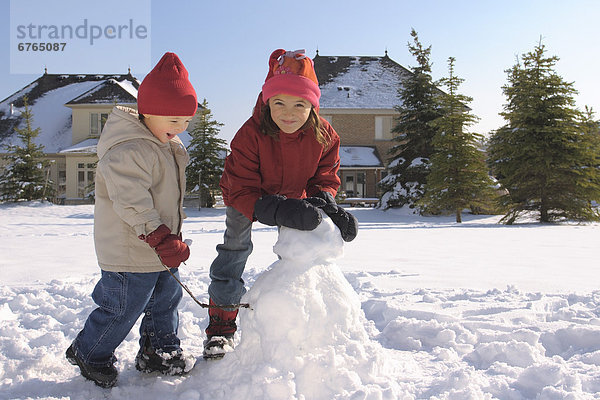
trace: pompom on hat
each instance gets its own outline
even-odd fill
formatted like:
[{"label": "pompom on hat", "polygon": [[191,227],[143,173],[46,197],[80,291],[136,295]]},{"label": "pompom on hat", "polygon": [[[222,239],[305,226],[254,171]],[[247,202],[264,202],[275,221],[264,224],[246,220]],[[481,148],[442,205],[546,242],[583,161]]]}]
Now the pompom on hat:
[{"label": "pompom on hat", "polygon": [[270,97],[279,94],[286,94],[303,98],[309,101],[315,108],[319,108],[320,91],[317,78],[314,69],[313,61],[305,55],[305,50],[288,51],[281,49],[273,51],[269,59],[269,72],[262,87],[262,97],[265,104]]},{"label": "pompom on hat", "polygon": [[139,87],[137,96],[138,110],[139,114],[145,114],[165,116],[191,116],[195,115],[198,105],[196,93],[188,77],[188,72],[179,58],[175,53],[166,52],[153,69],[144,79]]}]

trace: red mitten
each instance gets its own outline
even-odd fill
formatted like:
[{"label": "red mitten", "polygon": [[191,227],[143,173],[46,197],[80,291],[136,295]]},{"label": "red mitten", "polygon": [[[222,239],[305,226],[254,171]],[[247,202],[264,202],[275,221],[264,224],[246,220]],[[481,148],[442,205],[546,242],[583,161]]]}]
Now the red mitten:
[{"label": "red mitten", "polygon": [[188,259],[190,254],[189,248],[187,244],[181,241],[180,237],[171,233],[171,230],[166,225],[162,224],[154,231],[147,236],[140,236],[140,238],[153,247],[159,256],[163,264],[170,268],[175,268],[179,267],[180,263]]}]

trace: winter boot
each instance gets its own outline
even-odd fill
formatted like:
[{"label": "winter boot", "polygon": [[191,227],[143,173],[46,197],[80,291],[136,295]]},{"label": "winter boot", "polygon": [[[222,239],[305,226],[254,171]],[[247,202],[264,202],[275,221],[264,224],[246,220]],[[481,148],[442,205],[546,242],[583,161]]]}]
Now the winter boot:
[{"label": "winter boot", "polygon": [[181,350],[174,351],[170,353],[166,353],[159,350],[155,350],[150,343],[149,337],[147,335],[143,345],[138,352],[135,361],[136,370],[147,373],[158,372],[167,375],[182,375],[186,373],[186,362]]},{"label": "winter boot", "polygon": [[116,384],[118,376],[118,372],[113,364],[99,367],[93,366],[84,362],[77,354],[72,344],[66,351],[65,355],[67,360],[73,365],[77,365],[80,369],[82,376],[92,381],[97,385],[103,388],[111,388]]},{"label": "winter boot", "polygon": [[[204,348],[203,357],[206,359],[219,359],[223,357],[227,351],[233,350],[233,336],[237,329],[236,318],[239,310],[230,311],[220,308],[209,308],[209,317],[210,321],[206,331],[207,338],[204,342]],[[211,299],[209,303],[212,307],[216,304]]]}]

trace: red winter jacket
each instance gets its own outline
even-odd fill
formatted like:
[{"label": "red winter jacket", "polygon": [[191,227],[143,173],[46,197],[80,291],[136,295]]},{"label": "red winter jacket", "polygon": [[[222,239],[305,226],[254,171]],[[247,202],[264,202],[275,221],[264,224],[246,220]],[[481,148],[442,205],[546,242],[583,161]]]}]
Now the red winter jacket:
[{"label": "red winter jacket", "polygon": [[237,132],[231,143],[231,152],[226,158],[224,171],[220,183],[225,204],[234,208],[253,221],[254,204],[262,195],[279,194],[291,198],[304,198],[312,196],[321,191],[330,192],[335,198],[340,182],[337,172],[340,164],[339,148],[341,139],[325,119],[320,119],[330,136],[330,145],[325,149],[317,142],[313,132],[300,130],[292,134],[279,131],[279,141],[260,132],[259,128],[260,114],[262,106],[262,98],[260,94],[253,114]]}]

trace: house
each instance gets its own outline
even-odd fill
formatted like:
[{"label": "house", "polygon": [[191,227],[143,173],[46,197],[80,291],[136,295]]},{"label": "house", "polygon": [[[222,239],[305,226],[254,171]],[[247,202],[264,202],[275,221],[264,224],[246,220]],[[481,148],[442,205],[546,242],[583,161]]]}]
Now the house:
[{"label": "house", "polygon": [[341,155],[340,177],[342,182],[340,192],[351,198],[375,199],[379,197],[377,184],[385,175],[389,149],[393,146],[391,129],[398,114],[395,109],[400,103],[398,92],[404,78],[412,73],[388,57],[386,50],[385,55],[377,57],[343,56],[322,56],[318,54],[314,57],[314,64],[321,91],[320,108],[320,115],[331,124],[340,136],[341,142],[340,157]]},{"label": "house", "polygon": [[[33,120],[33,128],[40,128],[40,133],[35,142],[43,146],[50,165],[48,172],[48,180],[53,182],[57,200],[62,203],[75,203],[89,201],[89,196],[93,189],[95,166],[97,161],[96,148],[101,131],[108,116],[115,105],[120,105],[136,108],[137,89],[141,83],[129,73],[122,75],[78,75],[50,74],[45,72],[40,78],[0,102],[0,157],[5,144],[20,144],[14,130],[22,121],[21,111],[24,107],[24,97],[27,96]],[[179,136],[186,146],[191,139],[186,131]]]}]

